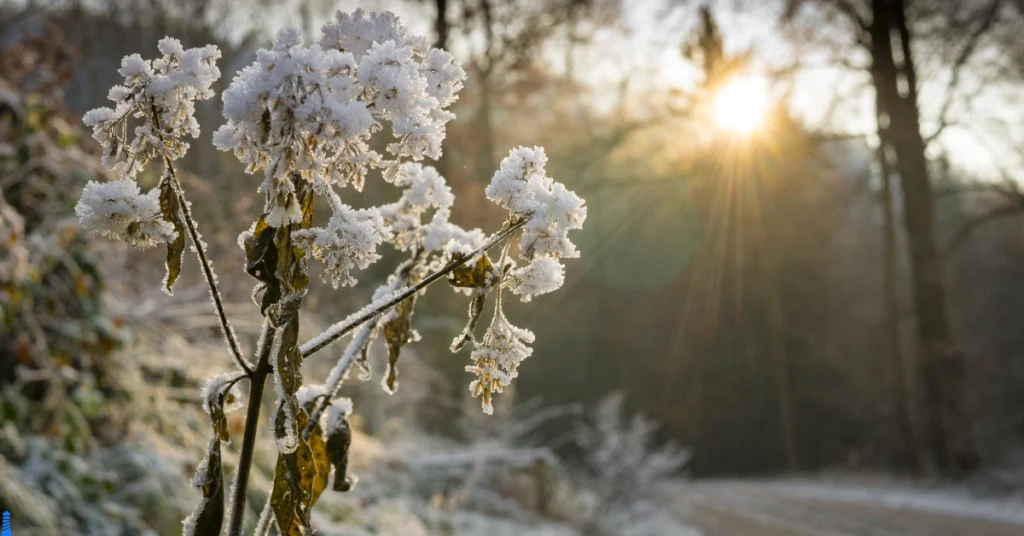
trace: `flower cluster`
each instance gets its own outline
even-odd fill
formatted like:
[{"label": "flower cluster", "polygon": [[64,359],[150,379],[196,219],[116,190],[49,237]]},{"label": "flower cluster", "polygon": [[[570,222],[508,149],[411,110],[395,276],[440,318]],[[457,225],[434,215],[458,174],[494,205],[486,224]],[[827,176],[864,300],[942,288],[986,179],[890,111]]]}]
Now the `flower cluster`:
[{"label": "flower cluster", "polygon": [[[124,79],[124,85],[116,85],[108,92],[108,99],[116,103],[114,108],[98,108],[87,112],[83,118],[85,124],[93,128],[94,138],[104,146],[103,164],[114,172],[134,177],[150,159],[162,156],[174,160],[183,156],[189,146],[183,139],[186,135],[196,138],[199,134],[199,126],[194,117],[195,101],[208,99],[214,95],[210,85],[221,77],[215,62],[222,56],[219,49],[213,45],[185,50],[177,39],[163,38],[157,45],[162,57],[152,61],[143,59],[137,53],[124,57],[118,72]],[[142,119],[141,123],[135,127],[132,140],[128,140],[128,117]]]},{"label": "flower cluster", "polygon": [[[223,95],[226,123],[215,133],[214,142],[220,150],[232,150],[252,174],[262,169],[265,176],[260,189],[266,194],[267,223],[275,228],[302,220],[297,191],[302,180],[328,199],[334,214],[328,226],[295,233],[301,247],[328,264],[326,276],[335,286],[355,283],[351,270],[364,268],[379,258],[375,247],[391,236],[381,223],[381,218],[395,233],[395,246],[403,250],[423,243],[428,233],[418,221],[427,209],[434,208],[437,229],[431,236],[458,234],[446,225],[453,196],[436,171],[402,159],[440,158],[446,123],[455,116],[446,109],[455,101],[466,73],[448,52],[429,48],[424,38],[410,36],[392,13],[367,14],[358,9],[352,14],[340,13],[323,27],[320,42],[304,47],[295,30],[281,30],[271,50],[258,50],[256,62],[240,72]],[[358,211],[341,202],[334,188],[350,185],[360,190],[371,168],[383,168],[385,179],[407,189],[401,200],[380,210],[375,208]],[[389,158],[370,148],[371,138],[390,124]]]},{"label": "flower cluster", "polygon": [[489,327],[471,355],[473,363],[465,369],[477,376],[470,384],[469,389],[474,397],[481,397],[483,411],[488,414],[493,414],[492,395],[500,392],[518,375],[518,367],[521,362],[532,354],[532,348],[526,345],[534,343],[534,334],[528,330],[514,326],[508,321],[499,307]]},{"label": "flower cluster", "polygon": [[485,192],[488,198],[509,211],[512,217],[528,219],[519,246],[521,258],[530,264],[512,271],[509,285],[514,293],[529,301],[532,296],[553,291],[560,287],[564,280],[564,268],[558,259],[579,257],[579,252],[567,236],[568,231],[581,228],[587,213],[583,200],[563,185],[546,176],[545,168],[547,161],[543,148],[517,147],[503,160]]},{"label": "flower cluster", "polygon": [[333,287],[354,285],[356,281],[351,274],[353,270],[365,268],[380,258],[376,251],[377,246],[389,238],[391,234],[377,210],[367,209],[357,210],[338,202],[327,227],[293,231],[292,237],[298,245],[314,257],[326,263],[323,280],[330,280]]},{"label": "flower cluster", "polygon": [[[177,159],[183,156],[190,144],[184,141],[185,136],[199,137],[199,126],[194,117],[195,102],[213,97],[211,86],[221,75],[215,61],[220,58],[220,51],[213,45],[185,50],[177,39],[163,38],[157,45],[163,57],[150,61],[136,54],[124,57],[119,72],[125,82],[110,89],[108,98],[115,103],[115,108],[97,108],[86,113],[82,121],[93,128],[93,136],[103,147],[103,165],[126,178],[107,183],[88,182],[76,207],[76,212],[84,228],[106,236],[127,241],[130,246],[145,247],[174,240],[177,235],[174,225],[166,220],[161,207],[161,193],[155,188],[143,195],[133,178],[153,158]],[[129,122],[133,118],[138,120],[132,140],[128,140]]]},{"label": "flower cluster", "polygon": [[161,242],[169,242],[175,238],[176,233],[173,225],[162,218],[158,190],[155,188],[143,195],[136,182],[130,179],[123,179],[104,183],[90,181],[85,187],[75,210],[83,227],[111,238],[125,241],[133,247],[149,247]]}]

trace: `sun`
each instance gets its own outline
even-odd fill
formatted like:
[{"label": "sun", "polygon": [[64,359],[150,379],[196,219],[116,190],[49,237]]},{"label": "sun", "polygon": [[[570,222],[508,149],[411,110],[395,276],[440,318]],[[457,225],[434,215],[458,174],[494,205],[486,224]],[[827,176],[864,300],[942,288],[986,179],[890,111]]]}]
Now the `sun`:
[{"label": "sun", "polygon": [[738,75],[724,84],[715,95],[713,103],[713,118],[715,123],[719,128],[738,134],[750,134],[763,124],[769,107],[768,85],[763,78],[751,75]]}]

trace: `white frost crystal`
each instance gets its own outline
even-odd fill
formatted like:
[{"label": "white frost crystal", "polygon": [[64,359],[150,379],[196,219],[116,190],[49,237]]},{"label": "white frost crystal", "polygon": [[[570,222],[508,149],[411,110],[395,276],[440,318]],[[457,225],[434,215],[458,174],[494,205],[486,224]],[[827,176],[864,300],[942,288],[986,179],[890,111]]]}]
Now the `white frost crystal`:
[{"label": "white frost crystal", "polygon": [[155,188],[146,194],[141,194],[138,185],[129,178],[116,181],[102,183],[91,181],[87,184],[75,209],[83,228],[115,239],[124,240],[134,247],[149,247],[161,242],[172,241],[176,235],[173,225],[162,219],[159,202],[159,192]]}]

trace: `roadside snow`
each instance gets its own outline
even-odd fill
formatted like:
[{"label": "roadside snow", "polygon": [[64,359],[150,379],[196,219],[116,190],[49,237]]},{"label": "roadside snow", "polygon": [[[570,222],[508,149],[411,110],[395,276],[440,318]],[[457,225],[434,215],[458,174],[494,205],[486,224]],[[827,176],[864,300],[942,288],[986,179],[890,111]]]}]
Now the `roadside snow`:
[{"label": "roadside snow", "polygon": [[760,485],[766,485],[778,492],[807,497],[836,499],[845,501],[884,505],[888,507],[955,515],[962,517],[1020,524],[1024,524],[1024,500],[1018,497],[996,498],[980,498],[972,495],[971,490],[955,487],[948,487],[928,489],[904,485],[881,487],[871,487],[829,483],[799,482],[774,482]]}]

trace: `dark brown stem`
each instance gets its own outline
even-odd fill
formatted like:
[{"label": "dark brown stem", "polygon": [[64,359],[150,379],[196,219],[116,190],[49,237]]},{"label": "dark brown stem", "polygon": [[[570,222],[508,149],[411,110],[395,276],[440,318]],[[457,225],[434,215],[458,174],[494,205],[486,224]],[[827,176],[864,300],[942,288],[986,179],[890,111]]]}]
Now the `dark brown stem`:
[{"label": "dark brown stem", "polygon": [[237,364],[250,376],[253,374],[253,367],[242,355],[240,345],[227,317],[224,309],[223,302],[205,247],[201,240],[185,196],[170,160],[165,158],[165,166],[173,181],[178,198],[180,207],[191,239],[196,249],[198,257],[214,303],[220,326],[232,355]]},{"label": "dark brown stem", "polygon": [[230,498],[230,517],[228,523],[228,536],[241,536],[246,504],[246,491],[255,448],[256,434],[258,427],[263,395],[266,379],[273,369],[270,363],[270,356],[275,330],[270,324],[268,320],[264,320],[264,327],[258,346],[257,364],[250,375],[250,386],[243,438],[235,479]]},{"label": "dark brown stem", "polygon": [[303,358],[308,357],[347,334],[357,327],[400,303],[451,272],[471,259],[495,246],[503,239],[523,227],[528,220],[524,219],[507,225],[503,230],[489,239],[472,253],[451,261],[439,270],[425,277],[419,282],[389,300],[354,318],[345,320],[332,326],[321,335],[301,345],[300,349]]}]

